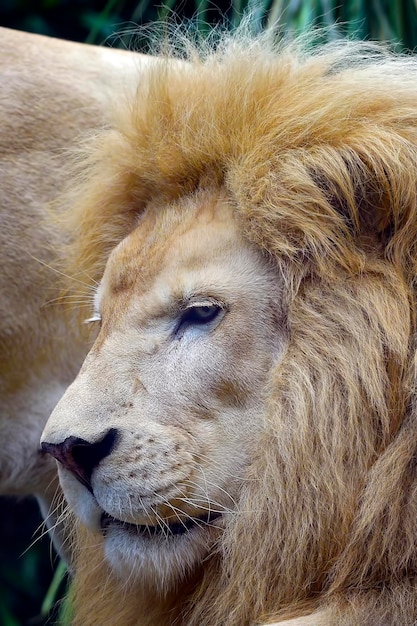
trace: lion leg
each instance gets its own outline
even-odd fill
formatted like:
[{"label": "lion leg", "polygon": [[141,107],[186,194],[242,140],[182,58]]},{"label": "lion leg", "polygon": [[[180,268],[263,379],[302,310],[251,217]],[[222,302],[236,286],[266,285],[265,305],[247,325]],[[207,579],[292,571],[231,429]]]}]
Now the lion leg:
[{"label": "lion leg", "polygon": [[61,556],[68,557],[65,553],[62,525],[58,523],[62,508],[63,497],[59,485],[56,470],[56,463],[39,451],[39,439],[47,417],[65,391],[67,385],[53,380],[52,375],[50,380],[36,377],[21,388],[1,395],[0,435],[2,443],[2,453],[0,457],[0,495],[35,496],[37,500],[47,527],[51,532],[51,536],[55,547]]}]

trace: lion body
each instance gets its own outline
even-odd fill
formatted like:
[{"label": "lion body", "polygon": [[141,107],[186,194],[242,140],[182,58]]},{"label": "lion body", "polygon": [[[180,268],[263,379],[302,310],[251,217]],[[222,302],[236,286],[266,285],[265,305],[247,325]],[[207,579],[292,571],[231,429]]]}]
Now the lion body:
[{"label": "lion body", "polygon": [[[77,325],[75,312],[68,314],[59,302],[64,283],[56,270],[65,238],[49,208],[62,191],[69,154],[81,138],[112,122],[109,104],[124,87],[127,77],[139,76],[141,55],[72,43],[1,28],[0,47],[0,146],[1,225],[0,234],[1,271],[0,276],[0,432],[2,444],[0,455],[0,494],[37,494],[46,515],[56,487],[56,468],[52,458],[39,454],[39,438],[47,418],[56,403],[77,372],[86,352],[88,342]],[[85,283],[86,279],[81,275],[74,279]]]},{"label": "lion body", "polygon": [[[99,283],[93,317],[102,322],[99,335],[78,376],[52,414],[43,435],[44,446],[60,460],[60,477],[67,499],[86,528],[79,528],[75,591],[76,625],[251,626],[269,621],[326,626],[411,626],[417,619],[417,509],[415,375],[415,279],[417,267],[417,65],[414,59],[393,56],[372,46],[346,43],[307,53],[295,46],[277,48],[265,39],[235,38],[183,68],[161,63],[149,72],[133,103],[121,109],[116,130],[102,133],[87,150],[87,175],[70,196],[69,227],[73,233],[68,273],[78,267]],[[220,512],[220,517],[200,519],[199,510]]]}]

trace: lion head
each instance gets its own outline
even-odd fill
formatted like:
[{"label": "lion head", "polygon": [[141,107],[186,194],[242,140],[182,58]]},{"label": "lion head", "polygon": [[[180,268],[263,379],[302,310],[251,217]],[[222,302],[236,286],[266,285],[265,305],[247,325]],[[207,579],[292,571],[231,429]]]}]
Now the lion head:
[{"label": "lion head", "polygon": [[100,325],[98,336],[78,376],[52,414],[43,435],[43,447],[58,459],[61,484],[69,504],[84,528],[79,534],[75,600],[78,624],[170,624],[239,626],[330,609],[327,624],[411,624],[417,617],[416,587],[417,486],[415,465],[417,438],[414,402],[417,128],[417,68],[415,60],[393,56],[372,46],[346,43],[305,52],[298,46],[275,46],[265,37],[251,39],[238,35],[184,64],[172,66],[161,60],[139,87],[134,102],[120,110],[116,127],[100,134],[91,144],[68,216],[74,237],[69,254],[72,273],[83,271],[97,282],[92,319]]}]

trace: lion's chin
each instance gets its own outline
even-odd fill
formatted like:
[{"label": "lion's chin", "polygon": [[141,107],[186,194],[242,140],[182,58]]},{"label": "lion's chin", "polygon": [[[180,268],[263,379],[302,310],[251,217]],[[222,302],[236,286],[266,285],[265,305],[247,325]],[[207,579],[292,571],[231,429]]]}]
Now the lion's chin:
[{"label": "lion's chin", "polygon": [[101,527],[104,539],[105,558],[114,572],[123,580],[127,580],[134,585],[140,580],[141,585],[145,585],[162,595],[169,592],[202,563],[212,552],[222,524],[221,514],[215,513],[170,524],[154,526],[138,525],[120,521],[103,512],[101,519]]}]

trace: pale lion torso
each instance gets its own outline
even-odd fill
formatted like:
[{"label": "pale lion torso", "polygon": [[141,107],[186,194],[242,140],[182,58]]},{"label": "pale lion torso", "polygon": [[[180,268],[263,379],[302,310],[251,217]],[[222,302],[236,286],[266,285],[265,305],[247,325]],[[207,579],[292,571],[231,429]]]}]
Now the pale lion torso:
[{"label": "pale lion torso", "polygon": [[[88,346],[85,336],[81,337],[73,303],[68,315],[59,299],[62,292],[62,278],[57,270],[65,239],[50,209],[67,184],[66,166],[70,153],[81,138],[111,123],[111,103],[117,93],[125,92],[130,78],[139,76],[142,55],[72,43],[5,29],[0,30],[0,189],[0,252],[2,269],[0,273],[0,436],[2,443],[0,454],[0,494],[37,494],[42,501],[45,515],[55,490],[55,464],[39,452],[39,437],[47,417],[78,370]],[[84,285],[86,276],[73,277]]]}]

